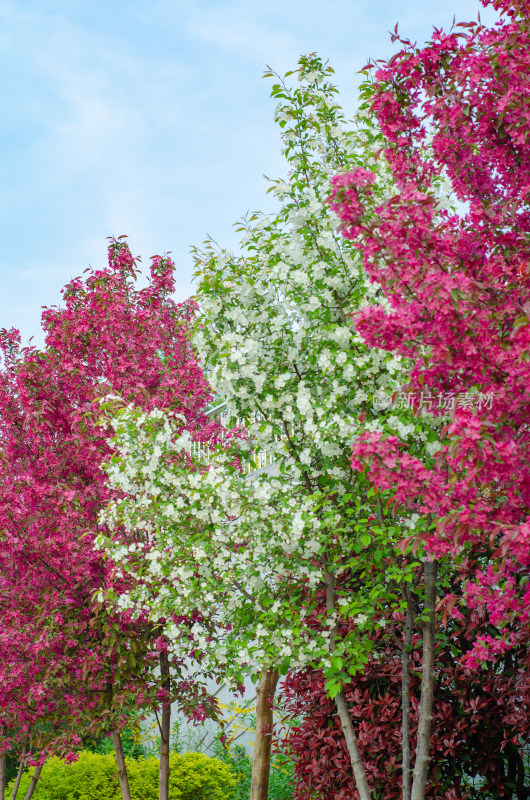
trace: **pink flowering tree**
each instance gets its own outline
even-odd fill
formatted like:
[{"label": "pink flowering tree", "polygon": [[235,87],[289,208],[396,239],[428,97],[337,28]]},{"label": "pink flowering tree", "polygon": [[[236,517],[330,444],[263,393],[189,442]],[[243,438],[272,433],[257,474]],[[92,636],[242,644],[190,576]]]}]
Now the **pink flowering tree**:
[{"label": "pink flowering tree", "polygon": [[22,751],[21,768],[28,756],[72,750],[80,745],[80,735],[112,731],[124,797],[128,791],[119,733],[127,709],[154,709],[161,705],[161,797],[167,796],[169,741],[169,702],[176,700],[189,714],[213,710],[212,704],[196,682],[185,675],[182,662],[171,658],[163,632],[168,619],[132,619],[130,613],[102,606],[100,590],[111,587],[119,593],[131,579],[121,571],[109,571],[92,541],[101,532],[97,514],[111,500],[100,465],[113,454],[109,444],[111,432],[101,425],[100,399],[112,393],[147,410],[158,408],[177,416],[196,438],[207,440],[216,429],[204,412],[211,393],[188,341],[195,311],[192,302],[177,307],[171,299],[174,266],[169,258],[153,257],[148,287],[138,290],[134,287],[137,265],[125,243],[111,241],[108,267],[72,281],[63,292],[64,306],[44,310],[45,347],[41,352],[33,347],[21,348],[18,331],[2,331],[4,359],[0,388],[2,458],[0,462],[0,600],[3,623],[0,635],[0,730],[3,750],[17,745]]},{"label": "pink flowering tree", "polygon": [[[447,34],[438,30],[423,49],[393,35],[403,49],[376,73],[371,107],[388,142],[383,151],[399,190],[383,204],[376,202],[376,175],[363,167],[335,179],[331,202],[343,222],[343,234],[363,252],[366,271],[385,293],[390,307],[366,308],[355,315],[356,328],[367,343],[411,359],[413,363],[406,391],[416,410],[445,419],[444,440],[434,463],[427,463],[390,435],[365,432],[353,444],[352,467],[364,471],[379,491],[390,492],[392,509],[413,508],[429,522],[428,532],[420,536],[434,564],[443,554],[455,558],[476,546],[487,552],[464,589],[467,608],[487,611],[490,625],[463,659],[470,669],[516,648],[530,620],[530,439],[528,420],[530,401],[530,144],[528,134],[530,114],[530,47],[529,2],[492,2],[502,17],[490,30],[477,23],[460,23]],[[435,190],[443,182],[449,187],[450,204],[443,208]],[[438,602],[456,616],[460,614],[455,598],[448,594]],[[528,702],[527,681],[521,680],[521,703]],[[418,537],[403,540],[403,550],[418,546]],[[416,764],[417,787],[424,781]]]}]

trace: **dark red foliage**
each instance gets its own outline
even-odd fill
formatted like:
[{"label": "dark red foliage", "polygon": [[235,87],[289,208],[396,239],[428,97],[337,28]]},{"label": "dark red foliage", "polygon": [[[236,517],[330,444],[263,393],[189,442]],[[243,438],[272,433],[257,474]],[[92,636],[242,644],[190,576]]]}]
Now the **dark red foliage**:
[{"label": "dark red foliage", "polygon": [[[436,662],[436,681],[431,749],[432,757],[427,795],[428,800],[456,800],[498,797],[526,800],[530,793],[524,786],[524,769],[521,752],[530,739],[528,636],[520,635],[517,645],[493,667],[470,671],[459,664],[459,657],[469,649],[479,629],[487,627],[474,609],[463,624],[450,619],[448,631],[439,626]],[[363,674],[355,677],[345,689],[369,784],[373,787],[373,800],[401,800],[401,669],[402,617],[396,612],[374,635],[372,657]],[[296,799],[357,800],[349,757],[334,704],[325,694],[322,674],[316,671],[288,674],[282,687],[287,713],[296,723],[283,742],[283,747],[295,759]],[[415,634],[411,659],[411,750],[414,755],[421,677],[421,644]],[[482,784],[482,776],[487,780],[480,789],[472,787],[473,779]],[[510,788],[518,783],[519,791]]]}]

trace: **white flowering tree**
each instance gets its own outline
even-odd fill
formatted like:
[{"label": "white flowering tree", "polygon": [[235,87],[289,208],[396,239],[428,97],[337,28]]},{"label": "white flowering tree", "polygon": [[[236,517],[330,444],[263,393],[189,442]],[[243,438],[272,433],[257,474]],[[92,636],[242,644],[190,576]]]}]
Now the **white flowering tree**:
[{"label": "white flowering tree", "polygon": [[[249,673],[259,677],[258,733],[271,725],[270,702],[278,676],[292,669],[312,667],[323,671],[329,696],[335,699],[360,796],[364,800],[371,796],[342,687],[366,664],[371,644],[369,634],[380,606],[404,607],[419,564],[411,554],[403,555],[396,549],[404,528],[425,525],[419,517],[394,518],[363,476],[350,468],[351,442],[363,430],[394,432],[428,457],[437,450],[436,432],[408,408],[385,407],[406,382],[407,363],[382,351],[368,348],[355,332],[350,315],[364,305],[387,302],[363,272],[361,254],[339,234],[337,219],[327,204],[331,176],[364,166],[378,174],[376,202],[394,193],[383,158],[376,158],[382,139],[362,110],[354,123],[345,121],[328,66],[312,55],[301,58],[295,74],[300,84],[293,89],[271,71],[265,74],[278,79],[273,88],[289,171],[285,179],[270,182],[280,210],[272,216],[254,214],[241,224],[241,254],[233,255],[208,241],[195,253],[202,320],[196,343],[215,394],[224,407],[224,424],[230,435],[206,453],[199,454],[185,430],[158,411],[147,415],[130,406],[113,405],[116,454],[108,468],[109,480],[124,496],[107,509],[104,520],[111,532],[123,525],[127,538],[101,537],[99,544],[122,569],[137,577],[134,590],[116,599],[122,607],[175,619],[196,614],[193,627],[168,626],[166,632],[176,653],[189,653],[190,641],[207,663],[237,684]],[[266,797],[270,729],[256,743],[252,798]]]}]

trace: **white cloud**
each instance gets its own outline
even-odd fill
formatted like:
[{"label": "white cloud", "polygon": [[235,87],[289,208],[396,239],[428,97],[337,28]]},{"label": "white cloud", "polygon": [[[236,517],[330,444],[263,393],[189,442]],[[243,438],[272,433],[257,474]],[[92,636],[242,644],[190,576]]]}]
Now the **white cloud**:
[{"label": "white cloud", "polygon": [[[242,56],[253,61],[272,64],[278,69],[287,69],[292,65],[292,53],[298,53],[301,45],[296,35],[278,30],[259,17],[261,16],[255,6],[235,4],[230,7],[217,7],[216,9],[194,8],[190,14],[186,26],[187,34],[196,40],[209,43],[212,48],[224,51],[231,56]],[[286,56],[291,58],[286,64]]]}]

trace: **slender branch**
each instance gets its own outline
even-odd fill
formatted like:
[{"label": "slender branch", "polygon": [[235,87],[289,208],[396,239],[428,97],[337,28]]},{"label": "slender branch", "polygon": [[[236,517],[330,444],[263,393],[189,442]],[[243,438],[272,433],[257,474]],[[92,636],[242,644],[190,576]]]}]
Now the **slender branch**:
[{"label": "slender branch", "polygon": [[159,716],[156,707],[154,710],[155,717],[158,727],[160,735],[162,735],[162,729]]},{"label": "slender branch", "polygon": [[0,755],[0,800],[5,800],[5,791],[7,783],[7,774],[6,770],[7,766],[7,758],[5,752]]},{"label": "slender branch", "polygon": [[26,764],[26,755],[27,743],[24,743],[20,760],[19,768],[11,796],[11,800],[16,800],[20,784],[22,777]]},{"label": "slender branch", "polygon": [[384,517],[383,512],[382,505],[379,493],[378,492],[376,496],[377,506],[377,511],[378,521],[381,526],[384,526]]},{"label": "slender branch", "polygon": [[[357,789],[359,793],[360,800],[372,800],[372,795],[369,787],[356,736],[349,711],[344,690],[343,689],[335,696],[335,702],[342,729],[346,742]],[[323,574],[326,591],[326,607],[329,614],[334,614],[336,610],[334,577],[327,567],[323,567]],[[332,655],[337,647],[337,625],[334,620],[330,626],[330,651]]]},{"label": "slender branch", "polygon": [[422,675],[416,753],[411,796],[411,800],[425,800],[427,785],[428,770],[430,762],[430,742],[432,722],[432,712],[434,688],[435,615],[436,591],[437,561],[425,562],[425,602],[424,619],[422,624],[423,634]]},{"label": "slender branch", "polygon": [[410,769],[411,765],[410,742],[410,652],[412,643],[413,613],[412,599],[410,589],[404,584],[401,588],[403,598],[406,603],[406,611],[404,637],[402,648],[402,800],[411,800],[411,794]]},{"label": "slender branch", "polygon": [[235,579],[233,581],[234,585],[238,591],[240,591],[247,599],[253,603],[255,602],[255,597],[254,597],[244,588],[240,582]]},{"label": "slender branch", "polygon": [[169,783],[170,767],[169,763],[170,731],[171,710],[170,699],[170,693],[171,689],[169,660],[167,652],[160,651],[160,673],[162,681],[162,686],[168,695],[162,706],[162,719],[161,730],[160,753],[159,794],[159,800],[169,800]]},{"label": "slender branch", "polygon": [[43,768],[43,764],[39,764],[36,768],[25,796],[24,800],[31,800],[40,777]]}]

